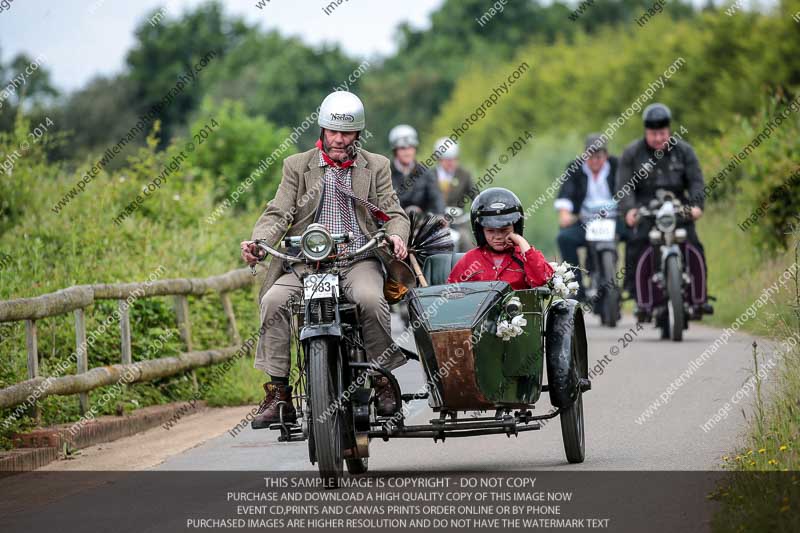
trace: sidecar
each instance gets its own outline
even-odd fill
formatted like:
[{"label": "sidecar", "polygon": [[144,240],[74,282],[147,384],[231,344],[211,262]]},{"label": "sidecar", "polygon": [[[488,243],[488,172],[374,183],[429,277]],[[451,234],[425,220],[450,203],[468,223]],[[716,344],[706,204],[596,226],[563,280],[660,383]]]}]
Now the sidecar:
[{"label": "sidecar", "polygon": [[[567,458],[571,462],[582,462],[584,458],[584,435],[582,393],[589,390],[587,346],[582,310],[574,300],[559,300],[550,305],[550,291],[546,288],[513,291],[508,283],[502,281],[447,284],[446,279],[454,265],[463,254],[442,254],[428,257],[422,270],[430,286],[411,290],[408,295],[409,313],[420,360],[426,375],[429,406],[441,415],[428,426],[410,426],[384,427],[382,437],[430,437],[434,439],[489,434],[516,435],[520,432],[540,429],[544,420],[560,416]],[[506,340],[498,336],[498,324],[520,314],[522,333]],[[547,392],[553,409],[534,417],[532,410],[543,392]],[[472,411],[472,416],[458,419],[457,412]],[[543,384],[545,367],[548,379]]]}]

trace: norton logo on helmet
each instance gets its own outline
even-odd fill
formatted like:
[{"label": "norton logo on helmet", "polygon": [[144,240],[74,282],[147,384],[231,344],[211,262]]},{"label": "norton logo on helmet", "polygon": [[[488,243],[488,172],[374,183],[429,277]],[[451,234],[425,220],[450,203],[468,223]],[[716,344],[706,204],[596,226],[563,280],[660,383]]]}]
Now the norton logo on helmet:
[{"label": "norton logo on helmet", "polygon": [[332,113],[330,114],[331,120],[335,120],[348,122],[352,122],[356,121],[354,116],[350,114],[340,113]]},{"label": "norton logo on helmet", "polygon": [[355,94],[345,91],[334,91],[325,98],[320,106],[317,121],[320,128],[336,131],[351,132],[363,131],[366,127],[364,107],[362,102]]}]

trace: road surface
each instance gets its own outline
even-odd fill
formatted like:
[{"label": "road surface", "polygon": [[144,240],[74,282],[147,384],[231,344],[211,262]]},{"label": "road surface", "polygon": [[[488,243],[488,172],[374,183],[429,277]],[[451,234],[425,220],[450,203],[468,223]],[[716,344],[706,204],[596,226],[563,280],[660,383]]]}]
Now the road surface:
[{"label": "road surface", "polygon": [[[425,439],[401,439],[371,443],[370,475],[358,480],[383,479],[380,472],[427,473],[449,473],[466,470],[487,472],[494,477],[500,471],[526,471],[516,475],[533,476],[547,487],[560,486],[579,494],[566,512],[612,521],[614,531],[708,531],[714,505],[705,498],[721,473],[703,471],[720,469],[722,455],[733,451],[746,426],[738,410],[711,427],[706,421],[739,391],[750,375],[752,337],[735,335],[699,367],[691,364],[722,334],[718,329],[693,325],[682,343],[660,340],[651,325],[638,332],[629,317],[614,330],[600,327],[591,316],[588,327],[590,367],[607,354],[615,353],[584,398],[586,425],[586,462],[572,466],[565,461],[558,419],[551,420],[541,430],[524,433],[517,438],[493,435],[435,442]],[[130,533],[208,529],[201,519],[228,516],[239,508],[225,500],[234,491],[263,491],[265,471],[308,471],[309,478],[318,479],[315,466],[308,464],[306,442],[278,443],[275,431],[232,430],[251,408],[242,407],[210,410],[185,417],[169,431],[159,427],[139,435],[83,450],[74,459],[53,463],[42,471],[12,477],[0,503],[0,531],[114,531]],[[404,391],[417,390],[422,384],[421,368],[413,361],[396,371]],[[414,402],[409,423],[424,423],[433,416],[425,401]],[[418,517],[428,520],[449,518],[445,511],[423,507]],[[448,530],[490,530],[471,522],[469,527],[451,524]],[[687,377],[672,395],[667,387],[683,373]],[[336,519],[332,511],[322,511],[311,516]],[[678,472],[625,472],[621,471],[699,471],[692,475]],[[545,400],[536,411],[545,413],[551,408]],[[502,512],[491,519],[512,518],[516,515]],[[627,331],[632,343],[620,339]],[[661,396],[668,400],[652,407]],[[284,528],[276,522],[266,528]],[[263,525],[247,529],[262,532]],[[53,470],[79,471],[53,474]],[[642,417],[650,405],[649,417]]]},{"label": "road surface", "polygon": [[[579,469],[584,470],[707,470],[720,468],[722,456],[734,450],[745,429],[742,413],[738,408],[712,427],[701,428],[743,386],[752,372],[751,335],[735,334],[699,367],[690,364],[721,336],[721,330],[692,323],[682,342],[662,341],[652,325],[645,325],[629,343],[620,342],[621,335],[635,329],[632,317],[625,317],[616,329],[603,328],[596,317],[587,318],[590,368],[616,347],[617,354],[593,380],[592,390],[584,396],[586,435],[586,461],[573,466],[566,462],[558,419],[551,420],[540,430],[510,438],[499,435],[455,439],[436,443],[427,439],[397,439],[387,442],[376,440],[370,444],[370,470],[418,471]],[[144,434],[89,450],[73,461],[55,463],[51,469],[82,469],[235,470],[311,470],[305,442],[278,443],[276,431],[244,429],[233,437],[230,431],[249,410],[243,407],[198,414],[180,421],[180,427],[167,431],[159,427]],[[413,360],[395,372],[404,391],[415,391],[422,385],[422,369]],[[425,401],[413,402],[409,423],[426,423],[433,416]],[[673,394],[666,392],[671,383],[687,372],[693,372]],[[669,398],[645,419],[641,416],[662,394]],[[535,413],[543,414],[551,408],[545,394]],[[752,394],[738,405],[747,409]],[[164,443],[167,439],[178,442],[168,448]],[[760,339],[762,350],[771,344]]]}]

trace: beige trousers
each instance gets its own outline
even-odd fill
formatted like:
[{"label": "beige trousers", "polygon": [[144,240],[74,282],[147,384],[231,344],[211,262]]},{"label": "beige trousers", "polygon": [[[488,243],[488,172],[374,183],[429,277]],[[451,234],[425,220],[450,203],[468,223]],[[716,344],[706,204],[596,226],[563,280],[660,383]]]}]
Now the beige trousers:
[{"label": "beige trousers", "polygon": [[[348,301],[357,304],[362,323],[362,332],[368,360],[377,362],[389,370],[396,368],[406,363],[406,359],[392,339],[389,306],[383,295],[384,276],[380,261],[375,258],[368,258],[354,263],[341,270],[340,289]],[[299,301],[302,287],[300,281],[292,272],[281,276],[262,298],[260,304],[262,332],[259,339],[254,366],[272,376],[281,377],[288,376],[290,371],[290,326],[292,317],[287,303],[292,296]],[[304,267],[299,267],[297,272],[302,274]]]}]

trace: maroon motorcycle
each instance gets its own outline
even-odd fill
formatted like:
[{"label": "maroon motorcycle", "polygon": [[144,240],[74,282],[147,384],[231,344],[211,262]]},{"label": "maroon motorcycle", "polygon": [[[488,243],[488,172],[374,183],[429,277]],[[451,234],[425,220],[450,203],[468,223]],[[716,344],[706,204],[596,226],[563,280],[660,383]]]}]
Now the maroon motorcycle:
[{"label": "maroon motorcycle", "polygon": [[650,323],[655,317],[655,324],[661,331],[661,338],[680,342],[690,320],[700,320],[704,314],[710,314],[711,307],[707,305],[706,290],[706,270],[701,251],[687,240],[687,229],[680,227],[683,222],[691,219],[687,207],[669,191],[659,190],[649,205],[639,208],[640,223],[649,220],[652,226],[648,234],[651,245],[640,257],[637,263],[635,275],[637,306],[637,321]]}]

